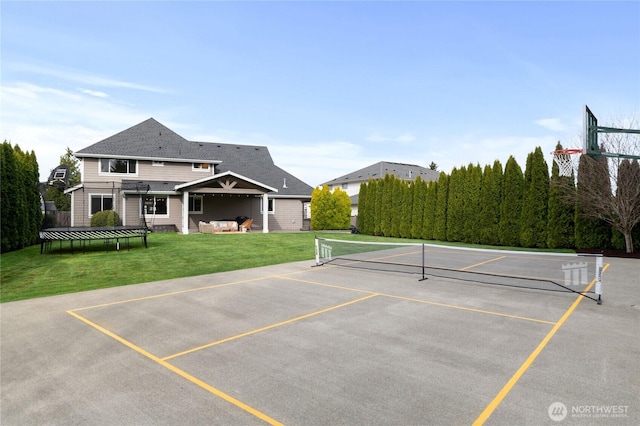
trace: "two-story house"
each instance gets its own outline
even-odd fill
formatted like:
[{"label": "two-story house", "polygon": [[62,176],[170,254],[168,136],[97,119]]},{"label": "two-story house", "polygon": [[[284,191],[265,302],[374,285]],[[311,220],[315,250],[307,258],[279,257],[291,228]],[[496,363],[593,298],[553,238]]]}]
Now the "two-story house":
[{"label": "two-story house", "polygon": [[375,180],[382,179],[389,174],[406,181],[414,181],[419,177],[426,182],[438,180],[439,172],[418,165],[392,162],[382,161],[328,181],[322,184],[328,186],[332,192],[336,187],[344,191],[350,196],[352,211],[352,224],[355,224],[355,218],[358,213],[358,197],[361,184],[369,181],[370,179]]},{"label": "two-story house", "polygon": [[143,223],[150,227],[170,227],[184,234],[198,232],[200,222],[253,218],[253,228],[262,232],[299,230],[305,227],[312,187],[275,165],[267,147],[190,141],[151,118],[139,124],[76,152],[75,156],[79,159],[82,183],[65,191],[72,196],[71,227],[89,226],[92,215],[101,210],[113,210],[119,213],[123,225],[139,225]]}]

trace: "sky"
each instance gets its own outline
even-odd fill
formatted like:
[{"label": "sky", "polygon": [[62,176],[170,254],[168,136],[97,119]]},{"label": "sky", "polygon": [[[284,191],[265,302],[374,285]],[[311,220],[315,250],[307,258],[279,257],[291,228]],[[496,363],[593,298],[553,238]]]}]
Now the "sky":
[{"label": "sky", "polygon": [[73,153],[152,117],[189,140],[267,146],[276,164],[313,187],[382,160],[427,166],[433,162],[444,172],[472,163],[483,166],[499,159],[503,165],[512,154],[524,170],[527,154],[541,146],[551,166],[551,152],[559,140],[566,147],[580,147],[585,103],[595,113],[601,126],[609,121],[640,116],[640,2],[588,1],[449,1],[384,2],[380,1],[244,1],[18,2],[0,1],[0,138],[36,154],[43,181],[69,147]]}]

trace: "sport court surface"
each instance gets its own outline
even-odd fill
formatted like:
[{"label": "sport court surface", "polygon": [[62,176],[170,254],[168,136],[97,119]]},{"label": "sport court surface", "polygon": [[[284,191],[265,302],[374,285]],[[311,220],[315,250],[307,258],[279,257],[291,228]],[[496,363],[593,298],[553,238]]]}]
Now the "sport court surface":
[{"label": "sport court surface", "polygon": [[[298,425],[343,424],[556,424],[547,413],[551,404],[562,401],[570,412],[561,424],[640,424],[640,373],[636,365],[640,352],[640,273],[638,260],[606,259],[602,306],[575,294],[487,285],[434,277],[419,282],[416,275],[330,266],[314,267],[311,261],[2,304],[2,424],[280,424]],[[467,254],[468,268],[493,267],[504,260],[498,251],[487,263]],[[540,276],[551,267],[536,262],[519,266],[523,275]],[[592,407],[614,407],[627,407],[618,416],[584,413]]]}]

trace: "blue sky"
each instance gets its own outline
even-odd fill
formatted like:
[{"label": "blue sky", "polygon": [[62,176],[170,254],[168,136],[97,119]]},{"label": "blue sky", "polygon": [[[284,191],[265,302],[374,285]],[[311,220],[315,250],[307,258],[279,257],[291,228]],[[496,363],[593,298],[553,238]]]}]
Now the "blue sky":
[{"label": "blue sky", "polygon": [[583,107],[587,103],[604,126],[607,121],[640,115],[640,2],[482,2],[294,2],[81,2],[1,2],[1,82],[0,137],[35,153],[44,179],[69,146],[74,152],[152,117],[192,141],[267,145],[276,164],[313,186],[379,161],[393,161],[427,166],[433,161],[444,171],[471,163],[488,164],[514,155],[524,169],[526,155],[540,145],[547,154],[559,140],[566,146],[580,145]]}]

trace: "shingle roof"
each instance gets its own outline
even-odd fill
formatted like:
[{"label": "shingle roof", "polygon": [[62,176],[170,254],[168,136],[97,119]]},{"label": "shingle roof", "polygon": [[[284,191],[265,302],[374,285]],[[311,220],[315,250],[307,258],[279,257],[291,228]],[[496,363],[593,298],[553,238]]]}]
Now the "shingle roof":
[{"label": "shingle roof", "polygon": [[382,161],[326,182],[323,184],[330,185],[354,182],[359,182],[384,178],[387,174],[391,174],[401,179],[408,180],[414,180],[419,176],[426,181],[438,180],[439,172],[417,165]]},{"label": "shingle roof", "polygon": [[309,196],[314,188],[275,165],[267,147],[261,146],[189,141],[152,118],[141,123],[76,152],[76,157],[117,157],[164,161],[206,162],[215,163],[215,173],[231,171],[278,189],[274,196]]}]

